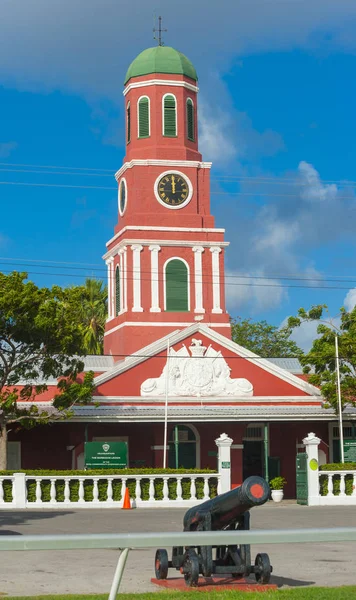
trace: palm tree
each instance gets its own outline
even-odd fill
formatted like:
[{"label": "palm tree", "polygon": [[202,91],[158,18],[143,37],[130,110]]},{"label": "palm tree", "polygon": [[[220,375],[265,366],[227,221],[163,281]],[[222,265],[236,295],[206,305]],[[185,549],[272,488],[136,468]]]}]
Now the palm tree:
[{"label": "palm tree", "polygon": [[87,278],[83,287],[82,285],[82,300],[79,312],[80,326],[83,333],[83,349],[88,354],[96,355],[103,354],[103,342],[106,318],[107,318],[107,287],[99,280]]}]

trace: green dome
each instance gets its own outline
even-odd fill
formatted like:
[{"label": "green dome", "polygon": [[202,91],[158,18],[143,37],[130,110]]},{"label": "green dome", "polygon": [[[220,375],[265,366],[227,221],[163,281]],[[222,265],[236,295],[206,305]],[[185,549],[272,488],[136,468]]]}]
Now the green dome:
[{"label": "green dome", "polygon": [[184,75],[194,80],[198,80],[196,71],[194,67],[187,57],[173,48],[165,46],[158,46],[149,48],[140,53],[130,65],[126,74],[124,84],[126,85],[130,78],[154,73],[177,74]]}]

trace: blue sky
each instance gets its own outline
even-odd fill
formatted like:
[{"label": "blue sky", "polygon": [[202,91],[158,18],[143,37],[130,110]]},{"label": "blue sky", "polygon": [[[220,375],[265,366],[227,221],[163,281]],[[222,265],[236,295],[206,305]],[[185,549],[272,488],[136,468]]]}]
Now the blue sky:
[{"label": "blue sky", "polygon": [[[231,244],[227,257],[229,313],[270,321],[277,325],[301,306],[327,302],[333,315],[344,302],[349,309],[356,302],[356,284],[355,251],[355,173],[356,155],[355,140],[356,3],[348,0],[284,0],[220,1],[218,15],[215,2],[179,2],[156,0],[157,15],[162,11],[167,29],[166,42],[188,55],[198,69],[200,90],[200,144],[205,160],[212,160],[212,206],[217,226],[225,227]],[[12,184],[0,186],[0,269],[9,270],[21,263],[39,285],[70,284],[84,280],[85,275],[105,276],[105,265],[100,260],[117,218],[117,196],[113,173],[121,166],[123,155],[122,81],[128,64],[143,49],[152,45],[152,8],[143,0],[128,2],[87,0],[83,12],[83,3],[66,0],[51,0],[51,12],[45,0],[2,0],[0,30],[0,181]],[[323,285],[347,288],[334,290],[317,288],[310,279],[349,279],[344,282],[327,282]],[[314,333],[312,326],[297,333],[299,342],[306,346]],[[269,284],[270,288],[235,284]],[[292,281],[295,275],[310,281]],[[14,181],[43,186],[16,185]],[[307,287],[277,287],[288,284]]]}]

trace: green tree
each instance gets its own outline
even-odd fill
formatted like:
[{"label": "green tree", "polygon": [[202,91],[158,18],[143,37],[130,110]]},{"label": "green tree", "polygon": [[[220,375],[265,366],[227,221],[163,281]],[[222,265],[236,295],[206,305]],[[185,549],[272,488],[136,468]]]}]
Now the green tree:
[{"label": "green tree", "polygon": [[302,355],[302,351],[293,340],[290,339],[291,330],[289,327],[279,328],[273,325],[268,324],[265,320],[255,322],[250,319],[244,319],[239,317],[231,320],[232,334],[232,338],[234,342],[263,357],[269,358],[284,357],[298,357]]},{"label": "green tree", "polygon": [[337,380],[336,365],[335,336],[338,335],[339,357],[339,362],[342,404],[343,406],[355,404],[356,400],[356,307],[348,313],[343,306],[340,310],[340,319],[336,321],[329,316],[327,305],[315,305],[308,312],[303,308],[299,309],[297,317],[290,317],[287,325],[291,328],[299,327],[303,322],[318,321],[317,332],[318,336],[313,342],[311,350],[300,359],[305,374],[309,374],[308,381],[319,387],[325,400],[324,408],[332,407],[338,412]]},{"label": "green tree", "polygon": [[[80,376],[84,366],[78,355],[83,354],[82,333],[78,327],[75,317],[77,307],[71,300],[71,294],[66,290],[56,286],[51,289],[37,287],[32,281],[26,281],[27,273],[14,272],[8,275],[0,274],[0,469],[6,468],[7,458],[7,428],[9,424],[19,427],[31,428],[39,424],[70,417],[74,404],[86,404],[91,400],[93,389],[93,372]],[[41,411],[35,403],[36,397],[47,389],[47,385],[42,382],[54,377],[58,382],[52,405]]]},{"label": "green tree", "polygon": [[83,352],[87,354],[99,355],[103,353],[103,343],[106,319],[107,317],[107,289],[101,281],[89,278],[87,278],[84,286],[74,286],[68,289],[70,301],[77,305],[78,309],[76,315],[79,328],[82,335],[82,342]]}]

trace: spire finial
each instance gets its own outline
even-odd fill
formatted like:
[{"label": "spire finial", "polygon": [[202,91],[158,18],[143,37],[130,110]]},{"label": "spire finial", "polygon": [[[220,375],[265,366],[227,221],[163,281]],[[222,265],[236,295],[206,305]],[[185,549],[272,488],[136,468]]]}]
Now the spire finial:
[{"label": "spire finial", "polygon": [[158,46],[163,46],[164,44],[164,42],[162,40],[162,32],[167,32],[167,29],[162,29],[162,18],[160,15],[158,18],[158,30],[155,26],[153,29],[154,34],[158,33],[158,38],[155,34],[153,39],[157,41],[158,42]]}]

